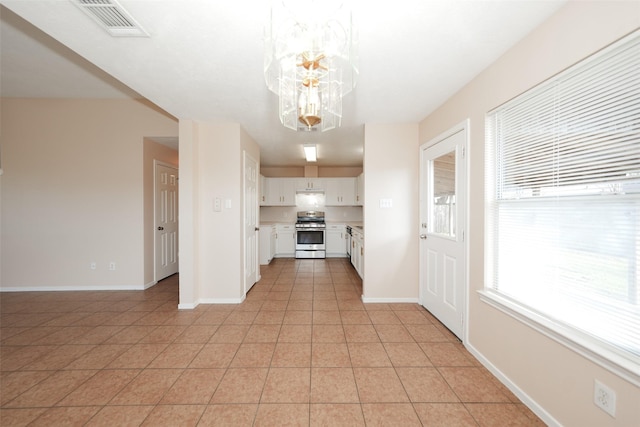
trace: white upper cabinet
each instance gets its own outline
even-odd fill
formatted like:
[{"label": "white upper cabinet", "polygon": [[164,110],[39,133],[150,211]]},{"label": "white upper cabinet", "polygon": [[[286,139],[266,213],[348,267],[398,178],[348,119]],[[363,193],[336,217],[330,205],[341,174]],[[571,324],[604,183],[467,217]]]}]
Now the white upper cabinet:
[{"label": "white upper cabinet", "polygon": [[296,178],[296,191],[314,191],[325,190],[325,179],[319,178]]},{"label": "white upper cabinet", "polygon": [[362,174],[358,178],[352,177],[330,178],[309,178],[265,177],[261,176],[261,181],[260,206],[296,206],[296,192],[325,192],[325,206],[362,206],[363,197],[362,184]]},{"label": "white upper cabinet", "polygon": [[295,180],[288,178],[266,178],[266,189],[268,204],[270,206],[295,206]]},{"label": "white upper cabinet", "polygon": [[356,178],[325,178],[326,186],[325,190],[326,206],[352,206],[356,205]]},{"label": "white upper cabinet", "polygon": [[268,196],[267,179],[262,175],[260,175],[260,204],[261,206],[268,205]]},{"label": "white upper cabinet", "polygon": [[362,173],[357,177],[356,182],[356,195],[355,204],[358,206],[363,206],[364,196],[364,176]]}]

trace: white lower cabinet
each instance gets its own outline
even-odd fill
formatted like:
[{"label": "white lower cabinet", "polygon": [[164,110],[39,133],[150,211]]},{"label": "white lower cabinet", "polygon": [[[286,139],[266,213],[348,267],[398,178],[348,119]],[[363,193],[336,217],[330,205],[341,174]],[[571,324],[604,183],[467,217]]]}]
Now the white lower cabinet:
[{"label": "white lower cabinet", "polygon": [[295,257],[295,224],[276,224],[276,250],[275,257]]},{"label": "white lower cabinet", "polygon": [[361,278],[363,278],[364,268],[364,239],[363,234],[355,229],[353,229],[352,234],[351,262],[357,272]]},{"label": "white lower cabinet", "polygon": [[345,224],[328,224],[326,227],[326,257],[346,257],[346,240],[347,242],[346,228]]},{"label": "white lower cabinet", "polygon": [[267,225],[265,226],[260,226],[259,233],[259,263],[262,265],[268,265],[272,260],[275,255],[276,249],[276,225]]}]

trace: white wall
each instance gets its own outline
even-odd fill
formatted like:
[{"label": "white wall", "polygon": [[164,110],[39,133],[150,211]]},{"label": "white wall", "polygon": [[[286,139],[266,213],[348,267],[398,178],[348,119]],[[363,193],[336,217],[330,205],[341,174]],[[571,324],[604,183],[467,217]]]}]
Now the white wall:
[{"label": "white wall", "polygon": [[[238,124],[213,124],[181,120],[180,125],[180,267],[181,275],[180,308],[192,308],[201,303],[230,303],[243,301],[244,244],[243,237],[243,182],[242,163],[243,149],[259,162],[259,147]],[[214,211],[213,202],[217,196],[224,202],[221,212]],[[230,203],[230,209],[224,206],[227,199]]]},{"label": "white wall", "polygon": [[[363,298],[365,302],[418,302],[419,240],[419,183],[418,124],[399,124],[395,125],[367,124],[365,128],[364,155],[365,204],[363,209],[364,229],[364,267]],[[392,200],[392,208],[380,208],[380,202],[383,198]]]},{"label": "white wall", "polygon": [[[483,289],[484,211],[484,117],[487,112],[640,27],[640,1],[572,1],[493,64],[420,124],[420,142],[426,142],[464,120],[470,117],[470,224],[469,236],[470,252],[469,348],[496,374],[510,385],[515,392],[548,422],[571,426],[631,426],[640,424],[640,392],[639,388],[481,301],[476,291]],[[593,379],[599,379],[617,392],[617,413],[614,419],[593,405]]]},{"label": "white wall", "polygon": [[[2,186],[1,242],[2,266],[0,284],[1,290],[74,289],[142,289],[146,283],[144,275],[143,154],[143,140],[145,136],[176,137],[177,120],[142,100],[1,99]],[[116,271],[108,271],[109,262],[116,262]],[[89,269],[91,262],[96,262],[96,270]]]}]

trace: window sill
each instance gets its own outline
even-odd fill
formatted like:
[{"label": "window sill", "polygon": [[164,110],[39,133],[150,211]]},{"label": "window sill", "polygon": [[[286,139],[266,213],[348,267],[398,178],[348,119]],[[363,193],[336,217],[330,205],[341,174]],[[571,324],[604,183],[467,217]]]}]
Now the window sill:
[{"label": "window sill", "polygon": [[629,356],[624,355],[616,349],[605,344],[570,327],[554,322],[541,314],[491,290],[483,290],[478,292],[482,301],[499,310],[561,344],[584,357],[635,385],[640,387],[640,363],[635,361]]}]

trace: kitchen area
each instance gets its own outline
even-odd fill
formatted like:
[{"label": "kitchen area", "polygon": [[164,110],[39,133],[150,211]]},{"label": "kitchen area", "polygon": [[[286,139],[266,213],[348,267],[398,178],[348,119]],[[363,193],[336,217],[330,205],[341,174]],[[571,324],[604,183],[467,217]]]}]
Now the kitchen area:
[{"label": "kitchen area", "polygon": [[362,279],[364,255],[363,204],[364,189],[362,172],[357,176],[325,177],[280,177],[260,176],[260,220],[259,243],[259,264],[266,265],[276,258],[316,259],[333,258],[349,258],[354,268]]}]

